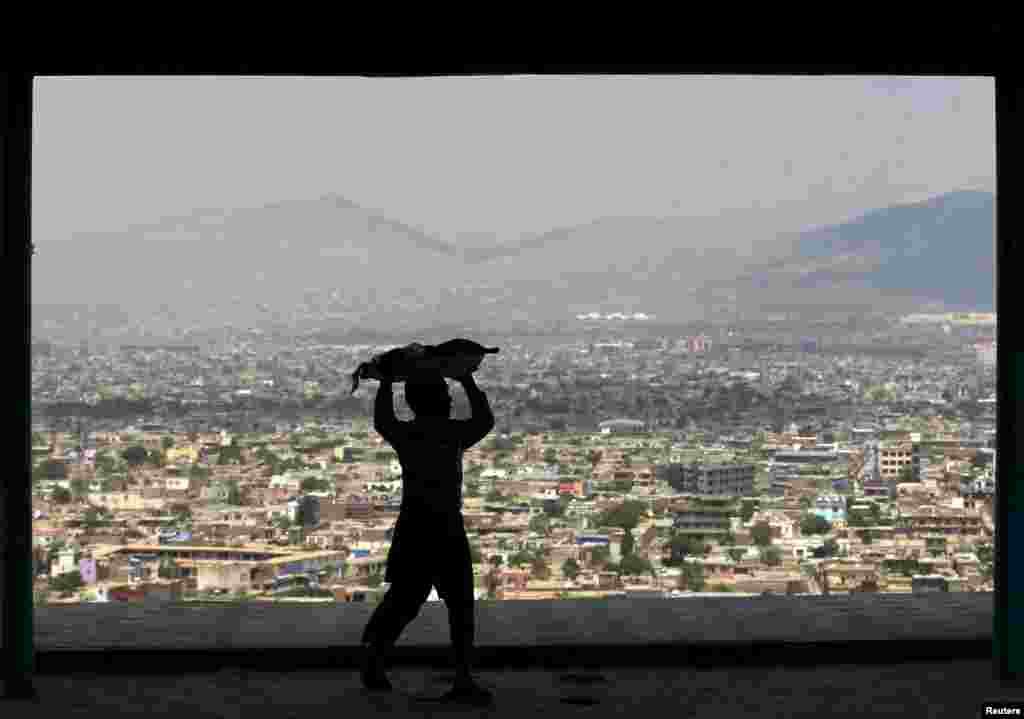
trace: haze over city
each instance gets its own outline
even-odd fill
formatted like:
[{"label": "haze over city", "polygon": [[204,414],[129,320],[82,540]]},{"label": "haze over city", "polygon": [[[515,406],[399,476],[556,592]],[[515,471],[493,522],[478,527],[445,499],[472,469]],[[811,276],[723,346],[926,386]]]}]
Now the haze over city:
[{"label": "haze over city", "polygon": [[[37,81],[33,158],[33,302],[37,305],[118,305],[151,320],[155,307],[172,306],[181,319],[178,329],[254,319],[239,310],[264,302],[281,322],[306,292],[346,296],[366,303],[357,314],[346,306],[336,318],[339,327],[362,325],[412,329],[430,321],[411,319],[417,312],[497,324],[553,310],[567,319],[582,312],[644,312],[679,320],[703,318],[711,311],[695,299],[679,300],[705,280],[729,281],[748,263],[778,258],[790,233],[856,220],[865,213],[968,189],[994,194],[994,97],[991,79],[863,77],[516,77],[444,78],[45,78]],[[466,298],[496,303],[493,315],[465,317]],[[497,246],[542,248],[480,264]],[[537,295],[537,308],[522,304]]]},{"label": "haze over city", "polygon": [[[995,154],[993,81],[973,78],[522,77],[382,79],[145,78],[44,78],[37,82],[33,158],[32,452],[37,602],[206,601],[379,601],[407,468],[378,424],[381,376],[354,386],[352,371],[386,349],[462,338],[497,348],[473,372],[484,395],[453,386],[452,418],[486,418],[463,458],[460,506],[471,545],[475,596],[503,600],[991,590],[996,476]],[[392,402],[399,422],[411,421],[412,409],[400,380]]]}]

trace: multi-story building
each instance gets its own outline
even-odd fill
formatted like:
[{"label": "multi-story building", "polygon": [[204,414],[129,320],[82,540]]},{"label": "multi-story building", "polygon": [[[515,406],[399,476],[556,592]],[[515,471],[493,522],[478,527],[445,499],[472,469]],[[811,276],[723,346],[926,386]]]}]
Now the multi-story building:
[{"label": "multi-story building", "polygon": [[752,496],[754,492],[754,483],[756,468],[754,464],[706,464],[696,463],[688,465],[680,463],[672,463],[665,465],[656,465],[655,472],[657,479],[668,482],[675,491],[684,494],[720,496]]},{"label": "multi-story building", "polygon": [[[242,547],[159,545],[126,545],[113,547],[98,558],[98,563],[108,565],[120,558],[127,557],[133,566],[132,575],[140,577],[153,574],[152,567],[169,562],[176,577],[184,578],[201,591],[212,589],[247,590],[263,587],[279,578],[297,574],[340,575],[346,551],[313,551],[293,552]],[[149,571],[135,571],[144,565],[149,565]]]},{"label": "multi-story building", "polygon": [[916,536],[933,537],[979,537],[982,533],[982,518],[979,512],[970,512],[963,510],[948,510],[931,506],[915,511],[901,512],[900,523]]},{"label": "multi-story building", "polygon": [[[913,470],[915,452],[913,442],[900,442],[888,444],[880,444],[877,449],[876,459],[877,463],[877,476],[883,480],[896,479],[905,468]],[[918,463],[920,459],[920,450],[917,451]]]},{"label": "multi-story building", "polygon": [[727,532],[732,528],[731,519],[737,512],[737,508],[734,503],[727,505],[706,505],[689,503],[687,507],[674,512],[673,528],[677,530],[722,530]]},{"label": "multi-story building", "polygon": [[820,495],[815,499],[814,506],[814,513],[830,522],[846,519],[846,506],[844,497],[837,495]]}]

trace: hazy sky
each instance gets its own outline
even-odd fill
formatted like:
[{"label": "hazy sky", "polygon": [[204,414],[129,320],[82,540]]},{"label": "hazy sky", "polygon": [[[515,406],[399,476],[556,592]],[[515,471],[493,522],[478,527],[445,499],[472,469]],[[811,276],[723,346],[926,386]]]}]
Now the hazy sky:
[{"label": "hazy sky", "polygon": [[994,190],[995,156],[994,82],[989,78],[542,77],[393,79],[249,78],[45,78],[36,80],[33,161],[33,231],[37,245],[70,238],[75,231],[114,230],[203,207],[230,208],[336,193],[447,240],[482,242],[487,234],[500,241],[611,215],[709,215],[730,207],[777,207],[779,223],[800,227],[842,220],[869,209],[965,188]]}]

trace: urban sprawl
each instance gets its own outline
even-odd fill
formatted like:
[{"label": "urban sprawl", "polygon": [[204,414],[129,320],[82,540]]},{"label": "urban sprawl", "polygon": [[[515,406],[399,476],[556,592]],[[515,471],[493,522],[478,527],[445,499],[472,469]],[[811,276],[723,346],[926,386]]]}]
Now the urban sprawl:
[{"label": "urban sprawl", "polygon": [[[478,598],[504,600],[660,596],[844,594],[851,592],[992,591],[993,503],[995,488],[995,328],[992,316],[963,315],[880,318],[854,326],[708,325],[675,333],[645,331],[643,321],[623,322],[584,315],[575,337],[488,337],[502,352],[486,358],[476,374],[496,416],[494,432],[464,454],[463,517],[472,544]],[[167,345],[98,348],[37,340],[33,345],[32,424],[35,596],[38,604],[121,601],[377,601],[387,587],[383,579],[391,532],[402,500],[401,467],[394,451],[372,428],[375,382],[365,382],[351,395],[350,374],[358,363],[394,346],[323,344],[310,337],[274,346],[255,330],[237,332],[218,347]],[[456,417],[470,413],[465,394],[452,382]],[[395,400],[398,419],[412,419],[398,383]]]}]

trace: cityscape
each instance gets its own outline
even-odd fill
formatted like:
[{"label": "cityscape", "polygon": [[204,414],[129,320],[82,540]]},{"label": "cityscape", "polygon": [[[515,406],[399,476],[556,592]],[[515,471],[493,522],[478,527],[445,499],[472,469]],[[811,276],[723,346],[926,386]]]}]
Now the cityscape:
[{"label": "cityscape", "polygon": [[[33,148],[31,423],[35,602],[39,606],[115,602],[379,602],[403,492],[403,464],[374,426],[375,379],[352,388],[352,371],[380,353],[415,342],[433,345],[460,338],[494,348],[474,374],[496,418],[492,431],[463,454],[462,514],[471,546],[475,596],[482,601],[833,595],[857,593],[992,592],[996,439],[995,189],[993,84],[984,78],[790,77],[523,78],[43,78],[35,86]],[[470,417],[467,395],[451,381],[453,418]],[[414,417],[398,381],[393,399],[398,420]]]},{"label": "cityscape", "polygon": [[[671,336],[640,335],[633,323],[582,325],[577,340],[546,336],[481,338],[502,348],[475,373],[497,417],[494,431],[465,454],[463,512],[473,551],[478,598],[501,600],[730,594],[838,594],[850,592],[992,591],[993,500],[995,488],[995,316],[958,314],[894,318],[852,335],[845,327],[805,326],[798,335],[763,323]],[[125,346],[110,354],[44,342],[33,347],[34,521],[38,602],[132,601],[152,594],[196,601],[374,601],[388,587],[382,581],[389,541],[402,497],[401,464],[371,424],[375,382],[364,383],[351,397],[348,373],[360,361],[392,345],[325,345],[300,337],[289,347],[273,346],[258,332],[244,332],[218,355],[191,346]],[[399,383],[394,397],[399,420],[412,418]],[[454,417],[468,417],[468,402],[455,391]]]}]

